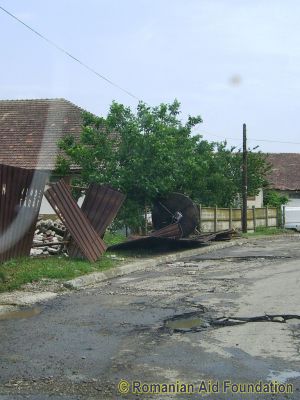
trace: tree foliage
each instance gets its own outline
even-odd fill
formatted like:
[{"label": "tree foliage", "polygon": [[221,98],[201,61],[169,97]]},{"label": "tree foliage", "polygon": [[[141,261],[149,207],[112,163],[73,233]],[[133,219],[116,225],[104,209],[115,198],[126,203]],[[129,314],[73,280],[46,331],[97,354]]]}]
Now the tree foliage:
[{"label": "tree foliage", "polygon": [[[76,141],[73,136],[67,136],[59,144],[64,153],[58,160],[58,171],[65,174],[72,163],[78,165],[81,169],[80,175],[77,179],[80,184],[94,182],[101,184],[108,184],[124,192],[128,197],[119,217],[122,223],[134,228],[141,226],[142,216],[145,205],[150,205],[158,197],[176,191],[189,195],[196,201],[206,205],[228,206],[233,204],[241,187],[241,163],[242,155],[233,148],[228,149],[225,143],[210,143],[194,132],[195,127],[203,121],[200,116],[189,116],[185,124],[179,119],[180,105],[177,100],[170,104],[162,104],[156,107],[150,107],[140,101],[135,113],[128,107],[113,101],[106,119],[84,112],[84,123],[80,140]],[[267,166],[264,156],[260,153],[250,152],[248,165],[249,177],[249,192],[253,194],[266,183],[265,178]]]},{"label": "tree foliage", "polygon": [[264,192],[264,205],[272,207],[280,207],[283,205],[287,204],[289,200],[288,196],[281,194],[274,190],[270,189],[265,191]]}]

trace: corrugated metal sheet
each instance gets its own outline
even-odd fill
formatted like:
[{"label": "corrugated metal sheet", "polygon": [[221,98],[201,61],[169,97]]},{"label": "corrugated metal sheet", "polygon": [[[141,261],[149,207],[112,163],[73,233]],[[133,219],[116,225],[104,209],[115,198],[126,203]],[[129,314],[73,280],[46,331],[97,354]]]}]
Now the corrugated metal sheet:
[{"label": "corrugated metal sheet", "polygon": [[173,223],[175,224],[171,224],[165,227],[155,231],[150,234],[150,236],[156,237],[160,237],[176,239],[182,238],[183,234],[182,229],[179,223]]},{"label": "corrugated metal sheet", "polygon": [[13,258],[24,256],[29,256],[34,234],[37,219],[43,195],[47,174],[37,171],[4,165],[0,165],[0,262]]},{"label": "corrugated metal sheet", "polygon": [[57,184],[54,185],[45,192],[45,195],[50,204],[59,217],[63,222],[74,240],[82,252],[88,259],[89,261],[94,262],[106,251],[106,246],[85,215],[74,200],[69,189],[64,181],[60,180]]},{"label": "corrugated metal sheet", "polygon": [[180,193],[171,193],[164,198],[157,199],[154,203],[152,210],[152,220],[153,226],[155,230],[159,230],[170,225],[174,223],[179,223],[182,230],[182,237],[187,237],[194,232],[195,229],[198,224],[199,214],[197,208],[190,198]]},{"label": "corrugated metal sheet", "polygon": [[[117,214],[124,201],[126,196],[122,193],[106,185],[101,186],[97,184],[93,183],[89,187],[82,205],[81,209],[88,219],[93,227],[100,237],[103,237],[106,229],[111,223]],[[74,258],[82,258],[82,254],[76,243],[72,240],[68,249],[69,255]]]}]

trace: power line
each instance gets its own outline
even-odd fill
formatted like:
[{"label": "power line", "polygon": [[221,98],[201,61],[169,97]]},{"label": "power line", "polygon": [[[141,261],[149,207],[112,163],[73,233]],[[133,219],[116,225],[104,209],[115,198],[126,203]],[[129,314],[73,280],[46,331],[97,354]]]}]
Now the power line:
[{"label": "power line", "polygon": [[[85,63],[51,40],[30,26],[13,14],[6,9],[1,6],[0,5],[0,9],[8,15],[20,23],[49,44],[54,47],[58,50],[66,55],[74,61],[80,64],[80,65],[111,85],[117,88],[136,100],[141,101],[140,98],[111,80],[98,72],[94,69]],[[291,144],[300,145],[300,142],[279,141],[275,140],[263,139],[248,138],[249,141],[265,142],[285,144]],[[224,138],[224,136],[214,134],[207,132],[203,132],[201,133],[221,138]],[[240,138],[228,137],[224,139],[236,140],[240,141]]]},{"label": "power line", "polygon": [[[276,140],[264,139],[260,139],[252,138],[248,137],[248,141],[265,142],[275,143],[286,144],[291,144],[300,145],[300,142],[281,141]],[[227,139],[240,141],[240,138],[229,137],[225,137],[221,135],[218,135],[208,132],[203,131],[198,133],[216,137],[221,138],[224,140],[228,140]]]},{"label": "power line", "polygon": [[125,89],[108,78],[101,74],[91,67],[85,63],[74,56],[56,43],[49,39],[39,32],[24,22],[16,16],[1,6],[0,5],[0,9],[27,28],[42,39],[78,63],[85,68],[111,85],[117,88],[133,98],[139,101],[141,101],[139,98],[129,91]]},{"label": "power line", "polygon": [[265,139],[254,139],[248,138],[249,141],[253,140],[251,141],[264,142],[276,143],[285,144],[291,144],[300,145],[300,142],[296,142],[282,141],[273,140]]}]

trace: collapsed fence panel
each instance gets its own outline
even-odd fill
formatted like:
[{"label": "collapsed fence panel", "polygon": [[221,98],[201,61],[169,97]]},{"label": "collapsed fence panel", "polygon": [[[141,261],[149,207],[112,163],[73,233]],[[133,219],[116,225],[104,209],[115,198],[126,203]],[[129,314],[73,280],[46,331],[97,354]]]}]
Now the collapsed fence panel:
[{"label": "collapsed fence panel", "polygon": [[[126,196],[122,193],[106,185],[102,186],[92,183],[87,192],[83,203],[81,209],[90,222],[93,227],[100,237],[103,237],[107,227],[111,224],[118,212],[124,201]],[[72,239],[68,249],[69,256],[75,258],[82,258],[82,253],[74,241]]]},{"label": "collapsed fence panel", "polygon": [[45,195],[50,204],[58,216],[63,222],[69,231],[72,237],[80,249],[82,253],[86,256],[89,261],[94,262],[106,251],[106,246],[85,215],[74,200],[69,189],[64,181],[60,180],[57,184],[54,185],[45,192]]},{"label": "collapsed fence panel", "polygon": [[0,165],[0,262],[23,256],[29,256],[33,240],[34,233],[42,199],[47,176],[45,173],[33,170],[4,165]]}]

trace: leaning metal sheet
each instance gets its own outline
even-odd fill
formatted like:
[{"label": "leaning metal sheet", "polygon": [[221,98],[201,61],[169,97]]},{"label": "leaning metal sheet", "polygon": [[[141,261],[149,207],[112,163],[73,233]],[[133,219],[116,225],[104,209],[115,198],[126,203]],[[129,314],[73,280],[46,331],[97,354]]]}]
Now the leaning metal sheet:
[{"label": "leaning metal sheet", "polygon": [[73,198],[69,189],[64,181],[60,180],[57,184],[54,185],[45,192],[45,196],[59,217],[64,223],[66,227],[69,231],[72,237],[82,252],[88,259],[89,261],[94,262],[106,251],[106,245],[88,220]]},{"label": "leaning metal sheet", "polygon": [[[81,209],[88,219],[93,227],[100,237],[103,237],[106,229],[111,223],[117,214],[125,199],[125,195],[118,191],[107,186],[101,186],[94,183],[90,185],[90,186],[87,192],[83,203]],[[70,257],[77,258],[82,258],[82,254],[79,249],[72,239],[68,249]]]}]

